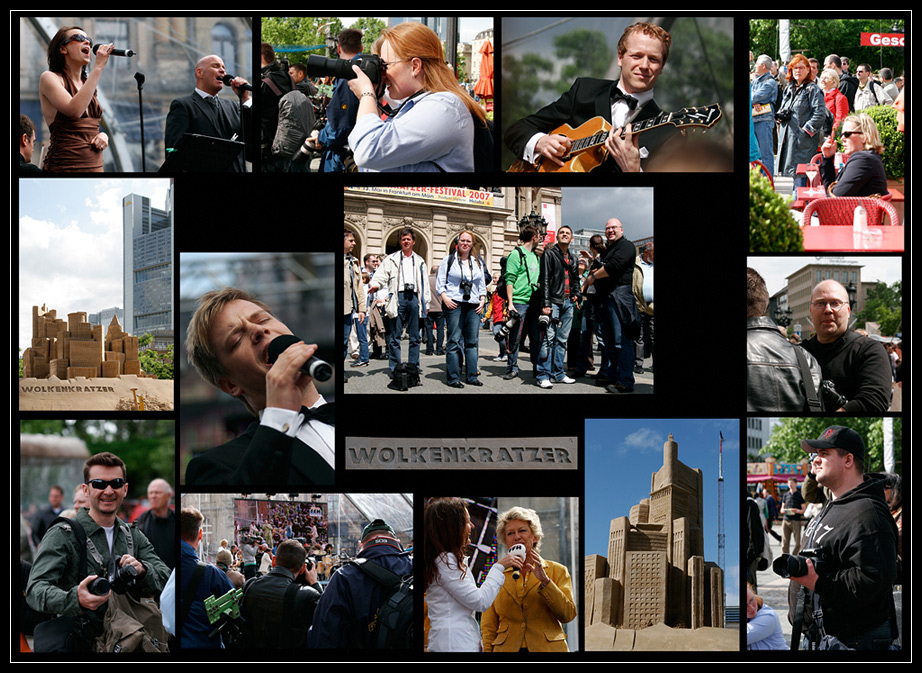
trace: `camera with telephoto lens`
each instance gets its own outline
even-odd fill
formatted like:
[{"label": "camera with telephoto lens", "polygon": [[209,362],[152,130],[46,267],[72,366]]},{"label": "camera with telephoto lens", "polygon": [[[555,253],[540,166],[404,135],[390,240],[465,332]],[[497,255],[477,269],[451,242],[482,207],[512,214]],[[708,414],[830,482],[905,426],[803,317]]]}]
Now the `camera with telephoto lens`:
[{"label": "camera with telephoto lens", "polygon": [[385,69],[385,62],[378,56],[372,54],[368,55],[362,54],[351,60],[343,59],[331,59],[317,55],[308,55],[307,69],[309,77],[330,76],[345,79],[354,79],[356,75],[351,66],[357,65],[360,69],[371,81],[379,98],[383,91],[383,76]]},{"label": "camera with telephoto lens", "polygon": [[515,331],[518,324],[521,319],[521,315],[511,307],[506,318],[502,323],[498,332],[494,335],[494,339],[498,342],[503,342]]},{"label": "camera with telephoto lens", "polygon": [[827,571],[830,560],[829,554],[821,547],[800,550],[800,555],[783,554],[774,560],[772,566],[775,573],[783,578],[800,577],[808,575],[807,558],[812,561],[817,575]]},{"label": "camera with telephoto lens", "polygon": [[123,556],[120,556],[115,559],[115,567],[108,577],[98,577],[91,581],[87,586],[88,590],[91,594],[101,596],[113,591],[121,595],[125,594],[128,590],[135,585],[138,580],[138,573],[135,567],[129,564],[122,567],[118,566]]}]

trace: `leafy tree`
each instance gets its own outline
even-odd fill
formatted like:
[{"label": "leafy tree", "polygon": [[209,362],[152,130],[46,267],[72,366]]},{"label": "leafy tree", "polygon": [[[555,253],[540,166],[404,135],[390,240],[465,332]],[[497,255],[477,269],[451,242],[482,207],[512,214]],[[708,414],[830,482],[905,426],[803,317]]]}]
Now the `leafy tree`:
[{"label": "leafy tree", "polygon": [[162,477],[175,486],[175,422],[169,419],[147,420],[105,419],[59,420],[30,420],[20,421],[20,434],[45,434],[79,438],[85,443],[90,454],[108,451],[120,457],[126,464],[129,482],[129,497],[143,497],[150,481],[156,477]]},{"label": "leafy tree", "polygon": [[863,309],[855,315],[857,327],[863,326],[868,322],[875,322],[879,324],[882,334],[890,336],[895,335],[900,331],[902,322],[902,304],[901,281],[896,281],[890,286],[883,282],[879,282],[868,292]]},{"label": "leafy tree", "polygon": [[159,379],[173,379],[174,344],[170,344],[166,353],[161,353],[147,347],[153,342],[153,336],[148,333],[139,338],[139,358],[142,370],[149,374],[156,376]]},{"label": "leafy tree", "polygon": [[[866,450],[865,467],[866,471],[883,471],[883,454],[884,426],[882,418],[836,417],[829,418],[815,417],[793,417],[783,419],[773,430],[770,440],[759,452],[765,455],[772,455],[778,462],[799,463],[808,459],[808,454],[801,448],[801,441],[805,439],[813,439],[820,436],[824,429],[832,425],[845,425],[855,430],[864,440]],[[902,450],[902,419],[894,418],[893,423],[895,470],[900,471]]]},{"label": "leafy tree", "polygon": [[299,51],[285,52],[285,47],[303,47],[324,45],[326,38],[326,29],[322,29],[323,25],[330,24],[329,28],[330,34],[336,35],[342,27],[341,21],[335,17],[330,19],[319,17],[263,17],[261,26],[262,34],[262,41],[273,45],[277,52],[288,59],[290,63],[307,63],[308,55],[313,54],[325,55],[324,51],[320,49],[311,52]]},{"label": "leafy tree", "polygon": [[[829,54],[847,56],[852,64],[852,73],[860,62],[868,62],[874,70],[885,66],[891,68],[896,75],[902,73],[905,66],[905,53],[903,48],[860,46],[860,33],[887,32],[905,32],[905,21],[878,18],[870,19],[857,19],[809,18],[798,16],[790,19],[790,48],[792,53],[802,53],[809,58],[816,58],[822,63]],[[749,28],[749,45],[755,57],[764,52],[776,60],[780,57],[779,30],[779,19],[752,19]]]},{"label": "leafy tree", "polygon": [[561,75],[555,87],[559,93],[566,92],[577,77],[604,77],[611,63],[614,59],[615,53],[608,47],[605,34],[599,31],[580,28],[554,37],[555,52],[558,59],[567,62],[561,70]]}]

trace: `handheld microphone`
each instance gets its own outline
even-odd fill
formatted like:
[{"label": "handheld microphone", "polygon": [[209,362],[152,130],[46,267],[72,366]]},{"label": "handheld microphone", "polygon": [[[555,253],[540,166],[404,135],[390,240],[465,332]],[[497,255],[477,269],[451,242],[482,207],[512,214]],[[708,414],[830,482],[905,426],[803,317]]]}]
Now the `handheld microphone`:
[{"label": "handheld microphone", "polygon": [[[234,78],[231,76],[226,74],[220,79],[224,84],[230,86]],[[250,84],[241,84],[238,88],[245,90],[252,91],[253,89]]]},{"label": "handheld microphone", "polygon": [[[115,56],[132,57],[137,53],[130,49],[125,50],[123,49],[111,49],[110,55]],[[93,53],[96,54],[98,49],[101,46],[98,44],[94,44],[92,48]]]},{"label": "handheld microphone", "polygon": [[[314,357],[310,357],[300,368],[300,371],[318,381],[325,381],[331,378],[333,371],[332,367],[324,361]],[[270,364],[274,364],[281,353],[291,345],[303,341],[294,335],[282,335],[277,337],[269,344],[268,351],[268,360]]]},{"label": "handheld microphone", "polygon": [[[526,550],[524,544],[517,544],[508,549],[509,554],[515,556],[524,560],[526,557]],[[517,567],[513,571],[513,579],[518,580],[520,576],[520,571]]]}]

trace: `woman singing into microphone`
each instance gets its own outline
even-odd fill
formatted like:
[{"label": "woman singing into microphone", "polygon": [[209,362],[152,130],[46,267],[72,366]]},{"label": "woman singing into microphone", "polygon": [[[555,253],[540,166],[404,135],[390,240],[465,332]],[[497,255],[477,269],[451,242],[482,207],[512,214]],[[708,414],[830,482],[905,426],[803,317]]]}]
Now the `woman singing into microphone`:
[{"label": "woman singing into microphone", "polygon": [[502,584],[504,570],[523,567],[522,559],[508,554],[492,566],[481,586],[477,585],[464,550],[470,543],[470,535],[473,528],[466,505],[457,498],[437,498],[428,502],[424,516],[424,545],[423,550],[425,599],[430,623],[427,652],[440,652],[481,651],[480,629],[473,613],[485,611],[493,602]]},{"label": "woman singing into microphone", "polygon": [[103,151],[108,145],[108,136],[100,130],[102,109],[97,99],[97,86],[112,50],[113,44],[98,45],[94,64],[88,75],[86,69],[91,60],[92,41],[80,27],[60,28],[48,45],[48,70],[41,75],[39,87],[41,109],[50,133],[50,139],[43,161],[42,170],[53,172],[101,172],[103,168]]},{"label": "woman singing into microphone", "polygon": [[513,570],[506,570],[503,586],[492,606],[483,616],[481,622],[484,651],[510,652],[525,650],[533,652],[564,652],[568,650],[563,624],[574,620],[577,612],[572,596],[571,579],[565,566],[541,558],[538,551],[543,532],[539,517],[533,509],[514,507],[500,515],[497,525],[497,538],[504,541],[507,549],[519,544],[526,548],[526,558],[519,578],[515,580]]}]

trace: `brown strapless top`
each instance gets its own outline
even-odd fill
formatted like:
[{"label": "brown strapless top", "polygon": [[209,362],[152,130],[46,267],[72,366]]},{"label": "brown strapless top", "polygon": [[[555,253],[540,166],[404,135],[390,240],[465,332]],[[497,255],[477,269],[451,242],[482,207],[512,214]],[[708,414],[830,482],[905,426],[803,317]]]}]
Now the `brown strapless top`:
[{"label": "brown strapless top", "polygon": [[[58,111],[53,122],[49,127],[50,133],[49,146],[44,158],[43,169],[52,172],[101,172],[103,168],[103,154],[91,144],[92,139],[99,133],[102,110],[95,92],[86,112],[78,119],[73,119]],[[73,97],[76,93],[69,78],[64,77],[65,88]]]}]

